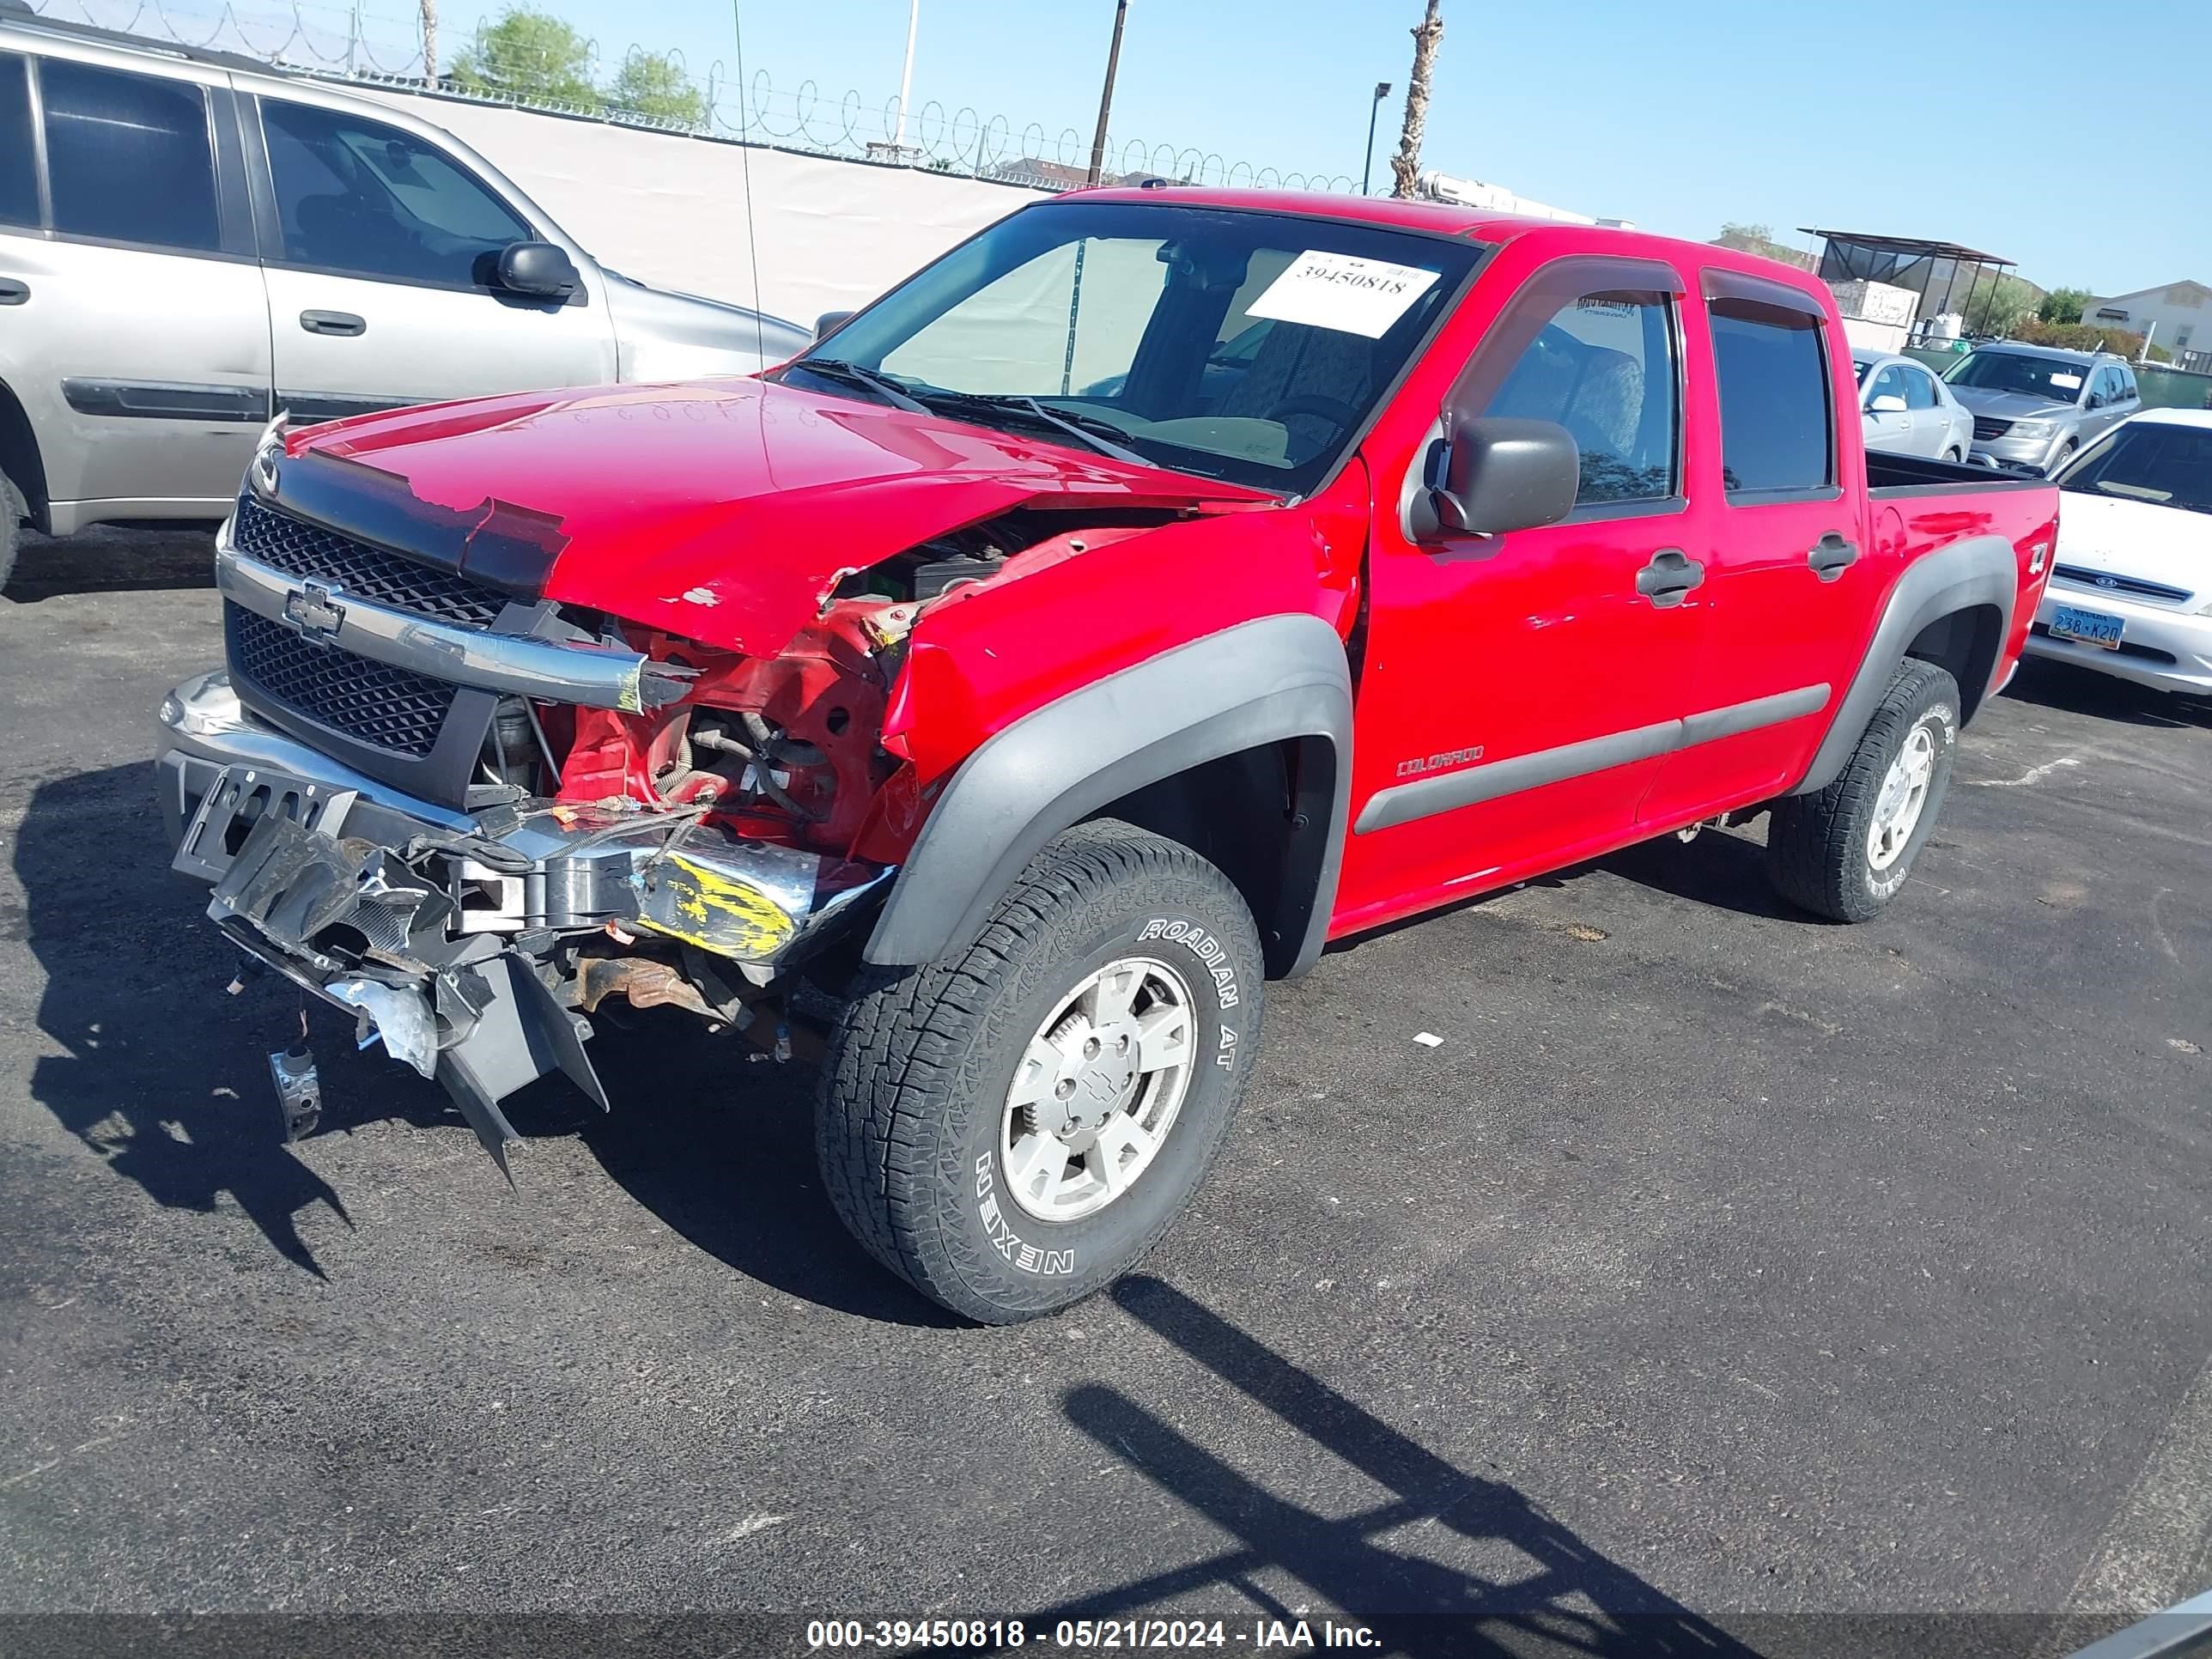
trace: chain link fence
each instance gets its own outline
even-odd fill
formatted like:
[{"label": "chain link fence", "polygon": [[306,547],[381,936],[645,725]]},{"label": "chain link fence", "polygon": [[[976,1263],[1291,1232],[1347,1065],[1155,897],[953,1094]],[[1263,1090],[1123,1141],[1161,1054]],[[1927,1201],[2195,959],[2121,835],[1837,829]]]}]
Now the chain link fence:
[{"label": "chain link fence", "polygon": [[[804,152],[1057,191],[1079,187],[1087,178],[1091,137],[1086,129],[924,102],[902,112],[897,97],[874,103],[856,91],[833,94],[811,79],[782,88],[763,70],[741,80],[720,59],[697,70],[678,52],[651,52],[633,46],[617,55],[549,15],[523,14],[527,22],[440,40],[434,76],[427,76],[419,15],[317,0],[285,0],[265,5],[171,3],[169,0],[30,0],[40,14],[199,49],[230,52],[297,71],[375,85],[434,89],[441,94]],[[1356,191],[1352,176],[1234,161],[1214,151],[1109,133],[1104,171],[1110,182],[1156,179],[1227,186]]]}]

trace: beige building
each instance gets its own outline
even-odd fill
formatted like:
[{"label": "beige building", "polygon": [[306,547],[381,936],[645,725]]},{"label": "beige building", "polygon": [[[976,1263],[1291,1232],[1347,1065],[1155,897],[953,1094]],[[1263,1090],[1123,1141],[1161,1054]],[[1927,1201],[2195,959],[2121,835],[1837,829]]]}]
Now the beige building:
[{"label": "beige building", "polygon": [[2197,357],[2212,361],[2212,287],[2194,281],[2185,281],[2087,302],[2082,319],[2088,324],[2112,323],[2137,333],[2150,332],[2151,343],[2169,349],[2178,364]]}]

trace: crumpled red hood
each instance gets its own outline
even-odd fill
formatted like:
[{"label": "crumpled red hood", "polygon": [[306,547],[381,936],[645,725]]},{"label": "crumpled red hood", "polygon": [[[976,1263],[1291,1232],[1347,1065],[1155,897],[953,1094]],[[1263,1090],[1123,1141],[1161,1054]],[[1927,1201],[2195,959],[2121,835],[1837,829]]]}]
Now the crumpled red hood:
[{"label": "crumpled red hood", "polygon": [[[749,379],[520,394],[356,418],[299,434],[289,453],[328,457],[390,475],[450,524],[487,512],[536,525],[552,560],[543,593],[732,650],[772,657],[818,614],[837,580],[934,537],[1024,504],[1179,506],[1268,500],[1260,493],[940,418]],[[471,564],[465,531],[458,563]]]}]

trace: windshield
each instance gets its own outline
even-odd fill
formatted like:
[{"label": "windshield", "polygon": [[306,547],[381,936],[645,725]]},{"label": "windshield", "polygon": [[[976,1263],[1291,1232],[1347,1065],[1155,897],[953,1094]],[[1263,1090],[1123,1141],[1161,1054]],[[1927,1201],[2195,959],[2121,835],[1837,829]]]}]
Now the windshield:
[{"label": "windshield", "polygon": [[2088,370],[2085,364],[2014,352],[1975,351],[1954,365],[1944,377],[1954,386],[2018,392],[2057,403],[2070,404],[2077,401]]},{"label": "windshield", "polygon": [[1855,363],[1856,379],[1863,386],[1873,366],[1873,360],[1863,359],[1856,359]]},{"label": "windshield", "polygon": [[2212,513],[2212,427],[2140,419],[2117,428],[2104,441],[2092,447],[2063,477],[2062,490],[2114,495],[2201,513]]},{"label": "windshield", "polygon": [[1306,495],[1325,477],[1474,268],[1482,248],[1462,240],[1289,215],[1148,204],[1063,203],[1017,213],[928,267],[779,373],[842,394],[909,407],[1285,495]]}]

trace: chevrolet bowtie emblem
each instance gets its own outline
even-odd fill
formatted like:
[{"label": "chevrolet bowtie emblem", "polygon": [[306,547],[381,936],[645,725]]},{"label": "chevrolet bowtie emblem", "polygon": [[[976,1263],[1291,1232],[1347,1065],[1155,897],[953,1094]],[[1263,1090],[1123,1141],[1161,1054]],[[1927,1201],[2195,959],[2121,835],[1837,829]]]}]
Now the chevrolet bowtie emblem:
[{"label": "chevrolet bowtie emblem", "polygon": [[288,596],[284,608],[284,618],[302,634],[325,641],[334,636],[344,619],[344,608],[332,600],[329,588],[312,581]]}]

